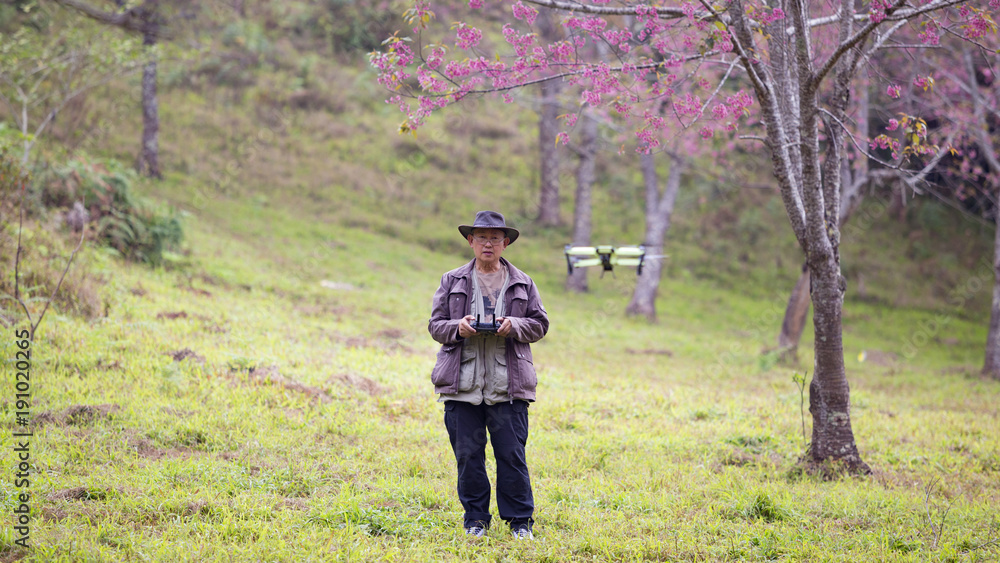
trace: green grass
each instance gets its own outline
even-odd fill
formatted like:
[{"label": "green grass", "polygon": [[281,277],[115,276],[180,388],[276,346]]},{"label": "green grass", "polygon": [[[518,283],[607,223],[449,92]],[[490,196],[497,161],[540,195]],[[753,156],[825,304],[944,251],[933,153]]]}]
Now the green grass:
[{"label": "green grass", "polygon": [[[79,267],[98,277],[108,314],[90,321],[54,310],[44,321],[33,348],[32,551],[20,552],[6,526],[0,538],[1,557],[34,561],[467,561],[988,561],[1000,558],[1000,439],[997,434],[999,385],[980,376],[990,284],[975,289],[977,254],[989,251],[989,232],[955,217],[931,231],[916,214],[906,226],[879,220],[864,227],[864,240],[844,249],[845,274],[852,288],[844,312],[844,338],[855,435],[874,476],[825,481],[794,471],[803,451],[801,398],[792,376],[812,368],[811,336],[805,335],[798,366],[782,366],[760,352],[772,347],[800,260],[774,192],[747,193],[694,177],[679,197],[655,324],[622,315],[634,282],[631,270],[592,280],[589,295],[567,295],[562,288],[567,228],[538,229],[529,222],[533,207],[532,118],[486,102],[448,124],[432,125],[415,140],[391,133],[397,117],[377,102],[367,73],[323,68],[361,93],[335,92],[341,112],[286,112],[276,121],[252,98],[227,104],[232,92],[169,90],[163,94],[165,181],[143,189],[188,213],[186,251],[159,270],[125,263],[89,247]],[[537,508],[535,542],[518,544],[497,525],[479,542],[462,536],[453,459],[429,377],[437,347],[425,332],[431,296],[443,272],[471,258],[455,227],[483,207],[500,207],[525,235],[504,254],[538,281],[553,327],[533,349],[540,382],[528,450]],[[605,156],[601,166],[608,189],[595,194],[596,238],[635,243],[642,235],[634,157]],[[12,449],[14,379],[7,369],[0,387],[0,449]],[[134,131],[125,122],[100,149],[123,158]],[[0,485],[3,512],[11,514],[15,497],[10,463]],[[969,244],[963,253],[950,252],[946,236],[966,230]],[[4,359],[14,356],[11,332],[0,341]],[[757,213],[734,216],[741,205]]]}]

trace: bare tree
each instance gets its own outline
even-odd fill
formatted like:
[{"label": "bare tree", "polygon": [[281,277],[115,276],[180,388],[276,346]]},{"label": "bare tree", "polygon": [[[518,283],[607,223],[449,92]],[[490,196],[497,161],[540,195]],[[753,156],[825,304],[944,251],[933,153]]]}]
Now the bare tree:
[{"label": "bare tree", "polygon": [[59,4],[75,10],[88,17],[105,24],[117,27],[140,36],[147,53],[147,58],[143,68],[142,88],[143,112],[143,128],[140,153],[137,158],[136,166],[140,173],[158,179],[162,178],[158,150],[159,117],[157,93],[157,61],[154,48],[160,39],[166,20],[160,12],[160,0],[146,0],[135,6],[130,7],[122,0],[115,0],[119,11],[111,12],[102,10],[82,0],[51,0]]},{"label": "bare tree", "polygon": [[[579,161],[576,176],[577,183],[574,207],[573,244],[577,246],[587,246],[591,244],[592,224],[592,187],[596,180],[595,169],[598,135],[598,123],[590,111],[584,111],[580,118],[580,140],[578,144],[571,145],[571,149],[578,155]],[[576,268],[568,275],[566,286],[571,292],[588,292],[587,268]]]},{"label": "bare tree", "polygon": [[670,167],[666,184],[661,194],[654,155],[648,152],[641,154],[640,161],[646,196],[646,221],[645,240],[646,254],[651,257],[644,262],[642,273],[638,277],[632,298],[626,309],[628,315],[641,315],[652,321],[656,319],[655,301],[658,291],[662,269],[662,257],[664,249],[664,241],[671,224],[672,213],[686,163],[685,159],[675,149],[667,154],[670,160]]},{"label": "bare tree", "polygon": [[[559,169],[560,159],[557,145],[559,106],[559,95],[562,89],[561,81],[548,81],[540,84],[539,137],[540,181],[540,192],[538,221],[541,225],[550,226],[560,225],[559,192]],[[548,9],[541,9],[536,21],[541,37],[550,42],[558,40],[560,27],[554,23],[552,11]]]}]

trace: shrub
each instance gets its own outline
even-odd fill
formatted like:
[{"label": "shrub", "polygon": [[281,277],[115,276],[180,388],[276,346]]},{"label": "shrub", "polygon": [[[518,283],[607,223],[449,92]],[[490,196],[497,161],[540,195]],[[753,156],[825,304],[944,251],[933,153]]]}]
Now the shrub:
[{"label": "shrub", "polygon": [[[93,239],[117,251],[126,259],[156,266],[163,262],[163,252],[177,248],[183,239],[183,231],[178,215],[173,212],[161,212],[135,194],[133,188],[138,179],[138,174],[115,161],[89,161],[81,158],[50,170],[40,183],[40,200],[46,208],[64,210],[80,202],[88,220],[87,228],[93,230]],[[68,220],[79,215],[73,211],[64,213]]]}]

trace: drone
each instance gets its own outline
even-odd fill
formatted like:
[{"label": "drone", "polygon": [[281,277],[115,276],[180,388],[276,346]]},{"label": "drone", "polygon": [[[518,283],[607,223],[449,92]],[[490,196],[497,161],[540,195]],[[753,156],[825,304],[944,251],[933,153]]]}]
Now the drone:
[{"label": "drone", "polygon": [[582,246],[565,245],[565,253],[569,275],[572,275],[574,268],[597,266],[602,266],[602,277],[604,272],[613,272],[614,265],[633,267],[637,267],[637,275],[641,275],[644,261],[646,257],[645,245],[620,246],[616,247],[612,245]]}]

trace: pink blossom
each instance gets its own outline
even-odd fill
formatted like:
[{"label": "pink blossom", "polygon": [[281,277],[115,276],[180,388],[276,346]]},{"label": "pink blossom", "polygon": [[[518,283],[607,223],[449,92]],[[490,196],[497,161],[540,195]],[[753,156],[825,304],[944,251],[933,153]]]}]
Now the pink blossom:
[{"label": "pink blossom", "polygon": [[934,20],[928,20],[924,25],[924,30],[917,34],[922,44],[931,45],[938,45],[940,42],[940,28]]},{"label": "pink blossom", "polygon": [[453,79],[465,77],[472,73],[473,70],[468,62],[451,61],[447,63],[445,70],[445,75]]},{"label": "pink blossom", "polygon": [[448,89],[448,83],[442,80],[435,74],[424,67],[419,67],[417,70],[417,75],[418,81],[422,89],[431,92],[442,92]]},{"label": "pink blossom", "polygon": [[928,76],[923,77],[916,77],[913,82],[914,86],[921,88],[925,91],[933,87],[934,83],[933,77]]},{"label": "pink blossom", "polygon": [[443,48],[439,47],[432,49],[430,54],[427,58],[426,63],[427,67],[433,69],[438,67],[442,63],[444,58],[445,52]]},{"label": "pink blossom", "polygon": [[582,92],[581,97],[584,102],[592,106],[599,106],[601,103],[601,95],[589,90]]},{"label": "pink blossom", "polygon": [[464,23],[460,23],[456,32],[456,46],[462,49],[470,49],[478,45],[482,38],[482,32],[476,28],[468,25]]},{"label": "pink blossom", "polygon": [[695,5],[691,2],[684,2],[681,7],[682,11],[688,19],[694,21],[695,19]]},{"label": "pink blossom", "polygon": [[556,142],[565,145],[569,143],[569,137],[568,133],[564,131],[557,134],[556,138]]},{"label": "pink blossom", "polygon": [[509,24],[504,24],[502,31],[506,41],[515,48],[515,53],[520,57],[525,56],[535,40],[536,34],[520,34]]},{"label": "pink blossom", "polygon": [[710,138],[714,136],[714,134],[713,130],[708,127],[703,127],[699,132],[700,136],[704,139],[706,139]]},{"label": "pink blossom", "polygon": [[637,148],[637,152],[646,154],[650,154],[652,150],[659,146],[660,142],[657,138],[654,130],[646,129],[642,129],[635,132],[636,136],[639,140],[639,145]]},{"label": "pink blossom", "polygon": [[899,85],[894,84],[890,84],[887,88],[886,92],[890,97],[895,99],[900,97],[901,93],[901,89]]},{"label": "pink blossom", "polygon": [[976,39],[984,36],[990,31],[995,29],[995,23],[980,11],[976,11],[972,17],[968,20],[968,24],[965,26],[965,39]]},{"label": "pink blossom", "polygon": [[885,128],[889,131],[894,131],[898,129],[899,125],[899,124],[898,120],[894,119],[890,119],[887,127]]},{"label": "pink blossom", "polygon": [[483,0],[469,0],[469,7],[473,9],[478,9],[482,7],[483,5]]},{"label": "pink blossom", "polygon": [[770,24],[776,21],[783,20],[785,17],[784,11],[779,8],[775,8],[775,9],[769,12],[763,13],[760,17],[760,22],[766,25]]},{"label": "pink blossom", "polygon": [[571,60],[574,52],[573,44],[565,41],[561,41],[548,46],[549,51],[552,55],[554,61],[559,62],[567,62]]},{"label": "pink blossom", "polygon": [[679,115],[684,116],[697,117],[701,115],[703,108],[700,98],[689,93],[686,93],[683,99],[674,100],[674,109]]},{"label": "pink blossom", "polygon": [[870,22],[879,23],[883,21],[887,15],[886,10],[891,7],[891,0],[872,0],[869,15]]},{"label": "pink blossom", "polygon": [[513,15],[516,19],[523,20],[529,25],[533,24],[538,14],[538,10],[532,7],[526,7],[520,0],[512,6]]},{"label": "pink blossom", "polygon": [[749,114],[749,108],[753,103],[753,98],[745,91],[741,89],[735,94],[726,98],[726,103],[729,107],[729,113],[736,118]]}]

